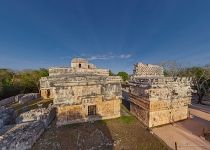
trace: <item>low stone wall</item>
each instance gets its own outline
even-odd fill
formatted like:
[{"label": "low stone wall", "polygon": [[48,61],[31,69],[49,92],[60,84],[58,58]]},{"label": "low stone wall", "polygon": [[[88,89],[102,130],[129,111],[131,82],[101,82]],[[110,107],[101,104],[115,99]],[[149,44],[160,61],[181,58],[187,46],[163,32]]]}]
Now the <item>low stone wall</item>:
[{"label": "low stone wall", "polygon": [[30,93],[26,94],[18,94],[18,95],[7,98],[0,101],[0,106],[5,106],[13,103],[18,102],[22,104],[35,99],[40,98],[40,94],[38,93]]},{"label": "low stone wall", "polygon": [[45,127],[49,127],[48,126],[52,121],[55,117],[56,115],[56,111],[54,107],[53,106],[49,106],[46,110],[46,108],[40,108],[28,111],[29,112],[25,112],[21,114],[16,118],[16,122],[17,124],[27,122],[36,121],[40,121],[44,123]]},{"label": "low stone wall", "polygon": [[0,101],[0,106],[3,106],[16,102],[20,101],[18,100],[25,94],[21,94],[14,96],[4,99]]},{"label": "low stone wall", "polygon": [[[0,149],[7,150],[15,149],[16,150],[23,150],[30,149],[36,141],[53,120],[55,117],[56,112],[54,107],[50,105],[46,110],[46,108],[42,108],[36,109],[20,114],[16,119],[16,124],[4,126],[0,130]],[[1,111],[0,114],[2,114]]]},{"label": "low stone wall", "polygon": [[8,131],[1,136],[0,137],[0,149],[5,150],[23,150],[30,149],[36,141],[44,131],[44,126],[43,122],[39,121],[32,121],[34,122],[30,122],[18,124],[14,125],[14,127],[9,129]]},{"label": "low stone wall", "polygon": [[40,98],[40,94],[38,93],[30,93],[26,94],[24,96],[20,97],[19,101],[17,101],[21,104],[23,104],[29,101]]},{"label": "low stone wall", "polygon": [[5,127],[3,126],[11,124],[15,122],[16,112],[12,109],[10,109],[2,107],[1,109],[0,107],[0,128]]}]

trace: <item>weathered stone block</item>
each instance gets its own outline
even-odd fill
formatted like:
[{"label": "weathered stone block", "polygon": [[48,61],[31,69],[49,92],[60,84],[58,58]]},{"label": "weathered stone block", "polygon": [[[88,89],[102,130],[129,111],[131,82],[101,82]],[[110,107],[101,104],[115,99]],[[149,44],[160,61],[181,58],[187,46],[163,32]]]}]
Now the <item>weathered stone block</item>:
[{"label": "weathered stone block", "polygon": [[[131,104],[130,108],[132,113],[137,116],[137,118],[143,122],[146,126],[151,127],[157,126],[185,119],[188,117],[188,106],[191,100],[191,86],[190,88],[191,78],[181,78],[163,77],[163,68],[157,66],[140,64],[135,66],[134,73],[130,81],[129,100]],[[159,71],[156,69],[160,69]]]},{"label": "weathered stone block", "polygon": [[88,61],[84,59],[73,59],[71,64],[71,68],[51,68],[49,71],[49,77],[45,77],[40,80],[41,93],[42,97],[53,98],[53,103],[57,109],[57,125],[59,126],[64,124],[68,124],[89,121],[113,118],[120,116],[120,106],[122,94],[121,87],[121,83],[122,79],[117,76],[109,76],[109,71],[106,69],[100,69],[96,68],[93,64],[88,63]]}]

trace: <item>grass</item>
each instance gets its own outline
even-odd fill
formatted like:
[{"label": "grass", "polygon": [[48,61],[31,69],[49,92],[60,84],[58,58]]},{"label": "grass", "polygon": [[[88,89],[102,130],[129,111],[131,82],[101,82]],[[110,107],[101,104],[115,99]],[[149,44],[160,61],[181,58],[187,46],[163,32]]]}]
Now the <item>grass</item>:
[{"label": "grass", "polygon": [[130,124],[134,122],[135,121],[135,117],[133,116],[122,116],[118,119],[123,123]]}]

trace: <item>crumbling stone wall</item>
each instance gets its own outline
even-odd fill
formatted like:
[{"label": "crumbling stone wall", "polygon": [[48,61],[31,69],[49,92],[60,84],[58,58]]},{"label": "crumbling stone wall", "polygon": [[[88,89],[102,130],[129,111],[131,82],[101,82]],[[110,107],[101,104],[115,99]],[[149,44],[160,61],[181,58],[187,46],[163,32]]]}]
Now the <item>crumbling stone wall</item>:
[{"label": "crumbling stone wall", "polygon": [[[191,80],[190,78],[180,78],[164,77],[161,75],[159,76],[155,75],[152,78],[150,73],[147,73],[150,75],[146,76],[147,72],[143,74],[134,72],[134,74],[130,82],[129,99],[131,103],[130,109],[132,113],[136,115],[143,123],[149,127],[152,127],[177,121],[185,119],[188,117],[188,104],[190,104],[191,98],[191,90],[190,86]],[[162,72],[162,70],[158,72]],[[139,69],[134,69],[137,70]]]},{"label": "crumbling stone wall", "polygon": [[78,74],[97,75],[109,76],[109,70],[107,69],[102,69],[96,68],[96,66],[88,62],[88,60],[81,58],[74,58],[71,63],[71,67],[51,67],[49,70],[49,76],[55,76],[62,75],[66,74],[64,75],[70,74],[70,75],[74,74]]},{"label": "crumbling stone wall", "polygon": [[[13,149],[18,150],[23,150],[30,149],[36,141],[41,135],[47,127],[48,127],[55,117],[55,108],[51,105],[47,108],[40,108],[31,110],[27,112],[20,114],[16,119],[16,123],[18,124],[14,124],[8,125],[3,126],[0,130],[0,149],[5,150],[9,150]],[[13,117],[13,121],[15,120]]]},{"label": "crumbling stone wall", "polygon": [[157,76],[161,77],[159,76],[164,76],[163,71],[163,67],[156,65],[146,64],[140,63],[138,63],[134,65],[133,75],[137,76],[146,77],[152,77]]},{"label": "crumbling stone wall", "polygon": [[26,150],[31,148],[32,146],[44,131],[44,124],[40,121],[36,121],[34,122],[28,122],[14,125],[2,135],[0,137],[0,149],[5,150]]},{"label": "crumbling stone wall", "polygon": [[40,94],[38,93],[29,93],[25,94],[18,94],[18,95],[7,98],[0,101],[0,106],[4,106],[9,105],[16,102],[19,103],[21,103],[22,104],[35,99],[40,98]]},{"label": "crumbling stone wall", "polygon": [[15,111],[14,110],[9,108],[1,107],[0,110],[0,128],[2,128],[6,125],[13,124],[15,121],[16,115],[17,115]]},{"label": "crumbling stone wall", "polygon": [[56,115],[56,111],[54,107],[52,106],[47,107],[49,108],[40,108],[31,110],[23,113],[19,115],[16,119],[16,123],[18,124],[26,122],[36,121],[40,121],[44,123],[45,127],[49,127],[48,126],[54,119]]},{"label": "crumbling stone wall", "polygon": [[[122,79],[117,76],[109,76],[108,70],[98,69],[93,65],[89,64],[87,60],[81,59],[73,59],[72,62],[71,67],[68,71],[50,74],[49,77],[45,77],[40,80],[41,93],[43,97],[47,96],[42,94],[46,92],[47,89],[53,97],[53,103],[57,109],[57,125],[61,125],[65,124],[97,120],[104,119],[115,118],[120,116],[120,112],[121,94],[122,96],[121,87],[121,83]],[[90,115],[90,110],[89,110],[92,105],[94,108],[94,114]]]}]

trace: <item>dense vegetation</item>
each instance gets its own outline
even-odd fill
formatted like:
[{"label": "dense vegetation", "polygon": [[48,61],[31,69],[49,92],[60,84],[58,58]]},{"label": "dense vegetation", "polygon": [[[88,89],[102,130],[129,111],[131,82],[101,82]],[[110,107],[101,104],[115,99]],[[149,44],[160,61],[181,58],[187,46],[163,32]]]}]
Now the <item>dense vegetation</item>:
[{"label": "dense vegetation", "polygon": [[123,81],[127,81],[129,78],[129,76],[127,72],[121,71],[116,74],[114,74],[110,69],[109,71],[109,75],[112,76],[116,76],[116,75],[121,77],[123,80]]},{"label": "dense vegetation", "polygon": [[202,103],[203,97],[207,95],[210,91],[210,66],[196,67],[181,67],[181,65],[177,65],[177,63],[173,62],[169,62],[171,63],[167,63],[163,64],[164,70],[164,72],[165,76],[184,77],[191,77],[192,79],[192,88],[195,90],[198,97],[198,103]]},{"label": "dense vegetation", "polygon": [[48,70],[42,68],[38,70],[26,70],[17,72],[9,69],[0,69],[0,99],[6,98],[12,96],[22,93],[39,92],[39,81],[40,77],[47,76],[48,76]]}]

